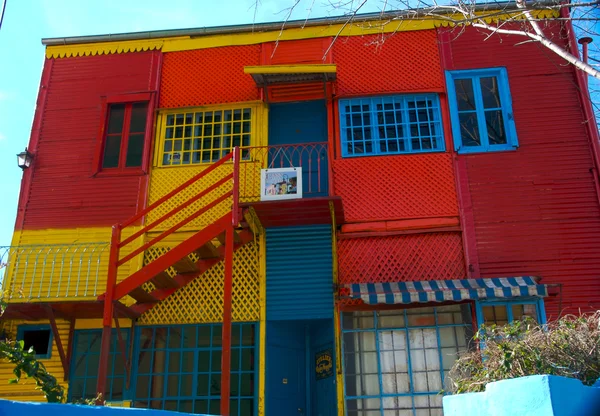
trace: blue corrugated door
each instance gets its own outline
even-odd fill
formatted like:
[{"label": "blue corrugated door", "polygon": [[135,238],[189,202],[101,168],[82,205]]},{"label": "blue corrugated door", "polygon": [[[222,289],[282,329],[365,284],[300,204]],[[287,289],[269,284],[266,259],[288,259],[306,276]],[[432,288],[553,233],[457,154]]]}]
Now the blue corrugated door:
[{"label": "blue corrugated door", "polygon": [[266,286],[267,297],[266,302],[267,320],[294,320],[332,318],[333,314],[332,242],[331,237],[331,227],[327,225],[272,228],[266,230]]}]

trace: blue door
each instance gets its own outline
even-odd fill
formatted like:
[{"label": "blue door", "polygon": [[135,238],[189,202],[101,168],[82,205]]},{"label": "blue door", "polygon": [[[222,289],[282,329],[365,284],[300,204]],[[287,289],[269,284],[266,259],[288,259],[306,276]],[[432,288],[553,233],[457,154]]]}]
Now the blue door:
[{"label": "blue door", "polygon": [[295,323],[285,322],[269,322],[267,326],[266,397],[266,414],[274,416],[308,416],[306,396],[306,373],[306,329],[300,322]]},{"label": "blue door", "polygon": [[266,416],[336,416],[337,410],[335,376],[335,361],[333,319],[313,319],[315,320],[277,321],[267,322],[266,378]]},{"label": "blue door", "polygon": [[328,196],[328,175],[327,152],[327,117],[326,102],[322,100],[289,103],[276,103],[270,105],[269,114],[269,147],[269,158],[268,162],[270,168],[294,167],[302,167],[303,175],[303,197]]}]

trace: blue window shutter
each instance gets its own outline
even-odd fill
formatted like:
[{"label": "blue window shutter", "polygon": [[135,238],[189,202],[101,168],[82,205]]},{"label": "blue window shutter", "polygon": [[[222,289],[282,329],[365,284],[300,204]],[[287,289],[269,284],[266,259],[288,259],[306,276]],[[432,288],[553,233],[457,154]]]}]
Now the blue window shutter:
[{"label": "blue window shutter", "polygon": [[[504,151],[513,150],[518,147],[518,142],[512,107],[512,101],[511,97],[507,71],[503,66],[499,68],[490,68],[470,70],[446,71],[446,78],[451,122],[452,126],[453,138],[455,150],[460,153],[472,153],[494,151]],[[488,137],[484,111],[480,81],[481,77],[496,77],[498,82],[502,114],[507,143],[498,145],[490,145]],[[469,79],[472,83],[476,108],[477,120],[481,142],[481,146],[462,146],[461,128],[460,124],[456,90],[455,91],[454,81],[460,79]]]}]

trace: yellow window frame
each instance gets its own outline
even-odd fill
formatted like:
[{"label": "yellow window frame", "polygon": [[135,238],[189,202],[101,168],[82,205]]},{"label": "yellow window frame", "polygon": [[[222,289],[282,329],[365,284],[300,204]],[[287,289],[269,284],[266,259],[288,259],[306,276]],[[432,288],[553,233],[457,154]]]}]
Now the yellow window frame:
[{"label": "yellow window frame", "polygon": [[[154,155],[154,167],[182,167],[207,166],[214,163],[232,149],[234,136],[239,135],[242,150],[263,145],[264,140],[267,136],[267,109],[266,105],[261,101],[254,101],[250,102],[233,103],[194,107],[188,107],[160,110],[157,118],[156,145]],[[242,123],[250,120],[249,145],[242,145],[241,138],[243,131],[234,134],[233,123],[238,122]],[[224,120],[224,112],[251,109],[250,119],[245,120]],[[213,120],[208,123],[196,123],[198,113],[203,114],[213,112]],[[166,163],[165,154],[174,154],[180,152],[179,163],[174,164]],[[167,138],[167,128],[178,128],[182,128],[181,138],[173,129],[173,138]],[[207,125],[211,125],[211,134],[205,136],[204,131],[199,135],[195,134],[198,127],[202,129]],[[211,140],[213,145],[215,139],[219,139],[219,147],[204,148],[205,140]],[[183,124],[170,125],[171,116],[176,119],[178,115],[183,115]],[[214,122],[214,112],[219,112],[223,115],[220,121]],[[226,123],[231,123],[232,129],[230,133],[224,133]],[[218,124],[221,128],[220,134],[214,134],[214,126]],[[170,150],[165,150],[165,144],[168,140],[173,142]],[[180,150],[175,150],[175,140],[181,140]],[[250,150],[246,153],[242,151],[242,160],[250,157]],[[230,139],[229,147],[223,144],[227,135]],[[191,136],[185,137],[187,127],[191,128]],[[200,140],[200,149],[195,149],[195,140]],[[185,149],[185,140],[190,140],[189,149]],[[191,124],[187,122],[190,113],[193,119]],[[198,161],[194,161],[194,152],[199,155]],[[188,161],[184,158],[185,154],[189,154]],[[210,157],[206,160],[207,152]]]}]

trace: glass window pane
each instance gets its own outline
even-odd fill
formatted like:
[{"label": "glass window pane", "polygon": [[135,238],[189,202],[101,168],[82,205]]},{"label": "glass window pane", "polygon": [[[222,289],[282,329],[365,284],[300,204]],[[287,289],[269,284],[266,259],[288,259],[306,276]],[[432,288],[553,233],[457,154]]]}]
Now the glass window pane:
[{"label": "glass window pane", "polygon": [[142,164],[144,141],[144,134],[131,134],[129,137],[126,161],[126,167],[138,167]]},{"label": "glass window pane", "polygon": [[454,83],[456,94],[457,103],[458,111],[472,111],[476,109],[476,105],[472,81],[471,79],[455,79]]},{"label": "glass window pane", "polygon": [[113,168],[118,167],[119,163],[121,142],[121,135],[110,135],[106,137],[105,142],[104,154],[102,168]]},{"label": "glass window pane", "polygon": [[505,305],[497,305],[495,306],[483,306],[482,309],[484,317],[484,323],[487,325],[494,325],[492,324],[500,325],[504,325],[508,323],[507,309]]},{"label": "glass window pane", "polygon": [[483,104],[485,109],[497,108],[501,108],[500,94],[498,81],[497,77],[480,77],[480,82],[482,97]]},{"label": "glass window pane", "polygon": [[123,129],[124,116],[125,110],[125,104],[111,104],[109,111],[108,125],[107,132],[108,134],[121,133]]},{"label": "glass window pane", "polygon": [[129,128],[130,133],[141,133],[145,132],[148,106],[148,102],[143,102],[141,103],[133,103],[131,111],[130,130]]},{"label": "glass window pane", "polygon": [[506,144],[507,140],[506,133],[504,127],[504,122],[502,112],[501,110],[493,110],[491,111],[485,111],[486,124],[489,143],[491,145],[502,144]]},{"label": "glass window pane", "polygon": [[477,114],[473,112],[468,113],[459,113],[459,119],[461,134],[462,145],[468,147],[477,146],[481,146],[481,142],[477,118]]}]

